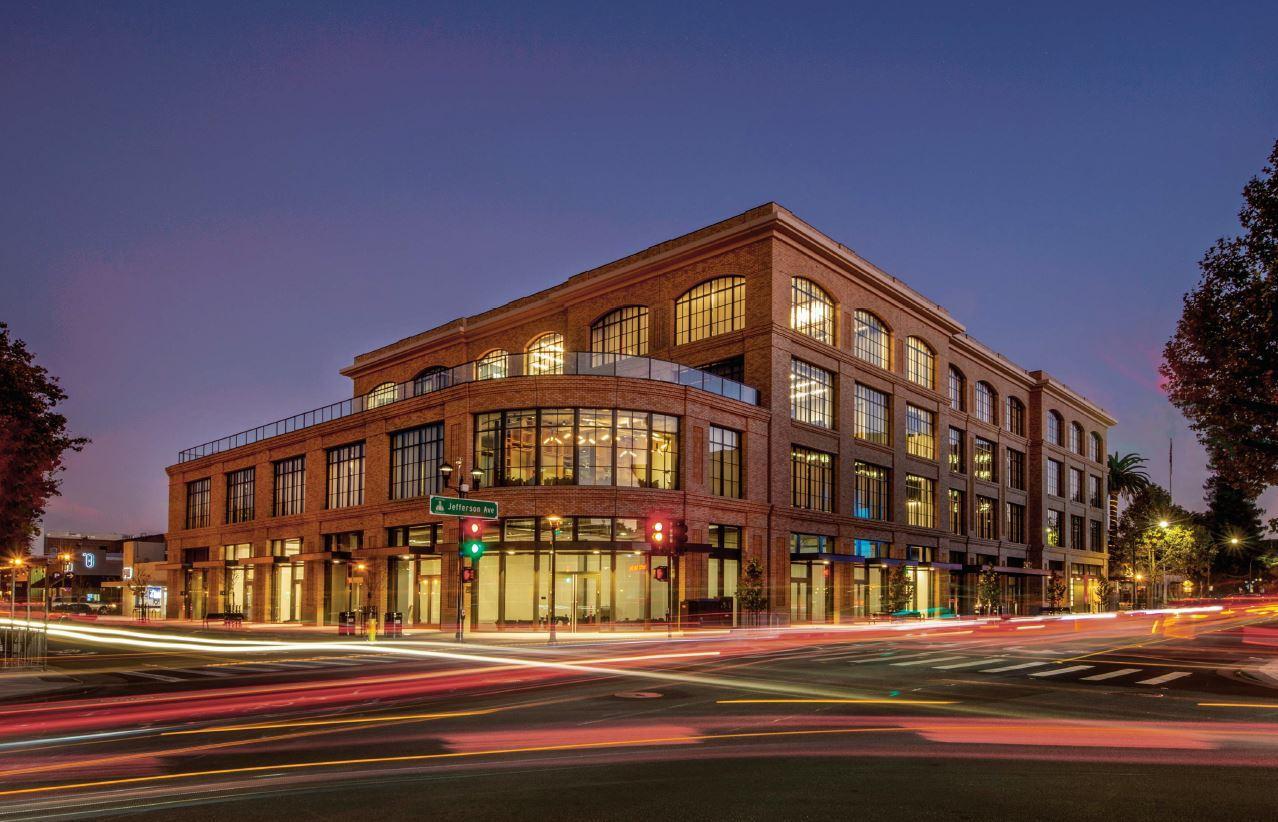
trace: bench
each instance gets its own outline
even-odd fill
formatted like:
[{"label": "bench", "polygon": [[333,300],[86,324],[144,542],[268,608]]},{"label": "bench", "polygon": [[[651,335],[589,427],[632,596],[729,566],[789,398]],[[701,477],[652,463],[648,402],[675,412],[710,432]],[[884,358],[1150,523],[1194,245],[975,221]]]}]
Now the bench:
[{"label": "bench", "polygon": [[209,612],[203,617],[204,627],[208,628],[210,623],[220,621],[228,628],[238,628],[242,627],[245,615],[241,612]]}]

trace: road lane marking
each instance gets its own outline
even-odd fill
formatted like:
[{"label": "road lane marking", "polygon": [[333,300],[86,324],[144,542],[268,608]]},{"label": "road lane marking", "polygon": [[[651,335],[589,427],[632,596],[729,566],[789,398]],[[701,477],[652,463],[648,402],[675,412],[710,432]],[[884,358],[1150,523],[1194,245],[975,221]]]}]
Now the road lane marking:
[{"label": "road lane marking", "polygon": [[859,664],[877,661],[884,661],[888,659],[901,660],[927,656],[931,656],[933,652],[917,653],[900,655],[894,652],[872,658],[866,659],[849,660],[853,664]]},{"label": "road lane marking", "polygon": [[182,682],[181,678],[159,674],[134,670],[130,670],[122,673],[126,675],[137,676],[167,682]]},{"label": "road lane marking", "polygon": [[169,669],[172,673],[187,674],[206,677],[220,677],[233,676],[231,672],[217,671],[200,668],[194,669]]},{"label": "road lane marking", "polygon": [[890,663],[894,666],[903,667],[909,666],[925,665],[937,662],[946,662],[964,658],[961,656],[949,656],[947,657],[935,657],[904,662],[896,662]]},{"label": "road lane marking", "polygon": [[1278,709],[1278,703],[1242,703],[1220,702],[1200,702],[1197,706],[1206,707],[1220,707],[1243,708]]},{"label": "road lane marking", "polygon": [[955,664],[940,665],[934,667],[939,670],[947,670],[986,664],[992,664],[1004,661],[1002,657],[991,658],[972,660]]},{"label": "road lane marking", "polygon": [[1100,681],[1139,672],[1142,669],[1136,668],[1123,668],[1099,674],[1083,677],[1081,681]]},{"label": "road lane marking", "polygon": [[1050,664],[1046,662],[1029,662],[989,669],[984,669],[979,673],[994,673],[1018,670]]},{"label": "road lane marking", "polygon": [[1163,684],[1186,676],[1190,676],[1192,672],[1184,671],[1177,671],[1145,680],[1140,681],[1136,684],[1155,685]]},{"label": "road lane marking", "polygon": [[732,705],[737,704],[849,704],[862,705],[885,704],[922,705],[952,705],[958,702],[947,700],[924,700],[891,698],[883,699],[877,699],[867,698],[863,699],[851,698],[846,699],[798,698],[744,698],[736,699],[716,700],[716,704]]},{"label": "road lane marking", "polygon": [[1048,671],[1042,671],[1029,674],[1029,676],[1042,678],[1061,675],[1073,672],[1090,669],[1095,666],[1087,665],[1078,665],[1069,667],[1053,669]]}]

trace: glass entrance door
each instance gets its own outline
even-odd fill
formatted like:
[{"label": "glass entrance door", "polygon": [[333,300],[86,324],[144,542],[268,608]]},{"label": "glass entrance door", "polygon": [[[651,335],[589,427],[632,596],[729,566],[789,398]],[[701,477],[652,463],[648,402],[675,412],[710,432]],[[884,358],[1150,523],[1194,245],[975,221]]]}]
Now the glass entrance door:
[{"label": "glass entrance door", "polygon": [[565,627],[570,631],[576,631],[581,626],[597,626],[600,620],[602,603],[599,572],[591,571],[559,572],[556,576],[556,618],[559,625]]},{"label": "glass entrance door", "polygon": [[440,618],[441,575],[435,574],[419,577],[419,588],[417,600],[417,611],[416,620],[418,624],[439,626]]},{"label": "glass entrance door", "polygon": [[304,565],[299,563],[276,566],[276,582],[273,615],[273,621],[282,622],[300,622],[302,607],[302,589]]}]

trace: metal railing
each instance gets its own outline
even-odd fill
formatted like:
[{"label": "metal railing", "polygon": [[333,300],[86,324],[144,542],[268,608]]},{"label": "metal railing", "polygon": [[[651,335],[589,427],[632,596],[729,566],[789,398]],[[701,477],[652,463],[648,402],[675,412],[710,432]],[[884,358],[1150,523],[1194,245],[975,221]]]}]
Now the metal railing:
[{"label": "metal railing", "polygon": [[28,625],[14,623],[0,626],[0,668],[19,668],[36,667],[45,665],[47,650],[47,634],[44,624],[33,622]]},{"label": "metal railing", "polygon": [[619,377],[651,380],[695,388],[753,405],[758,405],[758,391],[750,386],[685,365],[646,357],[569,351],[560,357],[554,355],[513,353],[469,362],[453,367],[429,371],[409,381],[377,388],[365,395],[354,397],[183,450],[179,454],[179,463],[205,457],[264,440],[469,382],[517,377],[566,375]]}]

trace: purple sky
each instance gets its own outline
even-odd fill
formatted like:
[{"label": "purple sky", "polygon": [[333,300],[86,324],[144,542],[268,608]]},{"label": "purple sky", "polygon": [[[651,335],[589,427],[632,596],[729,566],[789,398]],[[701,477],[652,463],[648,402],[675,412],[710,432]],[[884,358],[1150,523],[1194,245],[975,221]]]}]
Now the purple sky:
[{"label": "purple sky", "polygon": [[1156,364],[1202,253],[1219,235],[1236,232],[1241,185],[1259,170],[1278,132],[1278,6],[1270,3],[1092,4],[863,4],[677,4],[534,6],[285,3],[0,4],[0,316],[64,382],[72,428],[95,442],[70,462],[64,492],[45,517],[48,529],[139,531],[165,528],[166,466],[182,448],[343,398],[350,384],[337,373],[355,354],[528,292],[772,199],[949,308],[975,336],[1026,367],[1047,369],[1118,416],[1111,446],[1150,455],[1153,478],[1165,484],[1168,437],[1176,438],[1178,502],[1201,505],[1202,451],[1157,386]]}]

